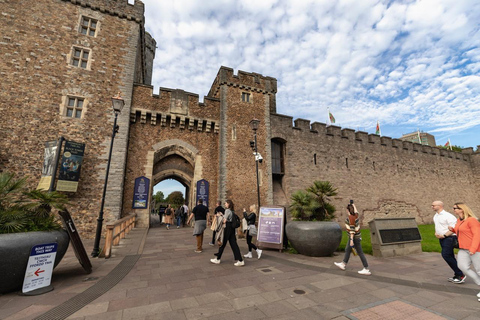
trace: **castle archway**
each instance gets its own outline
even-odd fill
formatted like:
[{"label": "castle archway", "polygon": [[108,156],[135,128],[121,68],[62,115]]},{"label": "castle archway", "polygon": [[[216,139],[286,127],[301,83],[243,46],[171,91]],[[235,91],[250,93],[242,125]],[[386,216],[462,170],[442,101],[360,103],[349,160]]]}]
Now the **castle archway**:
[{"label": "castle archway", "polygon": [[[193,202],[195,186],[194,181],[198,180],[197,176],[201,176],[201,157],[197,149],[185,141],[176,139],[162,141],[153,146],[154,151],[151,154],[152,171],[151,174],[151,194],[153,194],[153,187],[160,182],[169,179],[173,179],[182,184],[185,188],[185,199],[189,208]],[[165,197],[169,195],[165,194]]]}]

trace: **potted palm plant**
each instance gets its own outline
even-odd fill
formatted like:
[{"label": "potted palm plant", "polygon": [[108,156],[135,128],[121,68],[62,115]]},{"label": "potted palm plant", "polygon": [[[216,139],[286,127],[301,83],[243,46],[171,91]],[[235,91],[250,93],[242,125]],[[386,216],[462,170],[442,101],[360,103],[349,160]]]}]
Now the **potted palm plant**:
[{"label": "potted palm plant", "polygon": [[328,256],[333,254],[341,242],[342,232],[338,223],[330,220],[335,219],[335,206],[330,202],[332,197],[337,195],[337,189],[328,181],[314,181],[312,185],[305,190],[300,190],[292,194],[291,198],[290,211],[293,220],[286,224],[286,233],[290,243],[299,253],[310,256]]},{"label": "potted palm plant", "polygon": [[14,175],[9,173],[0,173],[0,258],[0,294],[16,290],[22,286],[26,268],[32,247],[40,244],[57,243],[57,251],[54,266],[58,264],[63,257],[68,247],[69,237],[54,214],[52,208],[64,210],[68,200],[65,195],[55,192],[50,192],[42,190],[25,190],[26,178],[16,180]]}]

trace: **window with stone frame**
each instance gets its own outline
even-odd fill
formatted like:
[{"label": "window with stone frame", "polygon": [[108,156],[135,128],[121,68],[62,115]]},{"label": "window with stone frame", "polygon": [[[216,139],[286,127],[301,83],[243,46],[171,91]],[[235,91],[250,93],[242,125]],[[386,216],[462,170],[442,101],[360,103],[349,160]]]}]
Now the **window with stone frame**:
[{"label": "window with stone frame", "polygon": [[87,69],[89,59],[90,55],[90,50],[82,48],[74,47],[73,48],[73,49],[71,61],[71,65],[85,69]]},{"label": "window with stone frame", "polygon": [[82,118],[82,114],[84,107],[84,98],[71,96],[68,96],[67,98],[65,110],[66,110],[65,115],[65,116],[73,118]]},{"label": "window with stone frame", "polygon": [[80,28],[79,32],[85,35],[91,36],[95,36],[97,28],[98,21],[94,19],[84,16],[82,16],[80,26]]},{"label": "window with stone frame", "polygon": [[242,97],[241,95],[242,101],[243,102],[251,102],[251,94],[246,92],[242,92]]}]

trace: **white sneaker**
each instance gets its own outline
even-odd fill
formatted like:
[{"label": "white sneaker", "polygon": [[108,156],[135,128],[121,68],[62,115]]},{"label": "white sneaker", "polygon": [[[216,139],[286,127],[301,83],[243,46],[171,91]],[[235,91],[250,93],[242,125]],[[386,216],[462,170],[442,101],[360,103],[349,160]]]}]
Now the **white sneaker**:
[{"label": "white sneaker", "polygon": [[477,296],[480,300],[480,291],[477,295]]},{"label": "white sneaker", "polygon": [[243,256],[246,258],[252,258],[252,254],[253,253],[249,252]]},{"label": "white sneaker", "polygon": [[234,266],[244,266],[245,262],[244,264],[244,261],[236,261],[238,262],[234,263]]},{"label": "white sneaker", "polygon": [[257,258],[260,259],[261,256],[263,251],[259,249],[256,250],[258,258],[257,256]]},{"label": "white sneaker", "polygon": [[359,274],[366,275],[371,275],[371,271],[370,273],[369,269],[363,268],[362,270],[358,271]]},{"label": "white sneaker", "polygon": [[346,268],[346,266],[344,262],[343,261],[338,263],[336,262],[334,262],[335,265],[342,270],[345,270]]},{"label": "white sneaker", "polygon": [[220,260],[215,258],[216,259],[210,259],[211,263],[216,264],[220,264]]}]

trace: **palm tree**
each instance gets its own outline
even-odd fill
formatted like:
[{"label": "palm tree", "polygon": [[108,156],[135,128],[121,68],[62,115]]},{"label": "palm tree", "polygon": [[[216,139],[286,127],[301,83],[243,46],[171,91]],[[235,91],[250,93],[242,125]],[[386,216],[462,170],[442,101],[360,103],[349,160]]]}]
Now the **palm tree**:
[{"label": "palm tree", "polygon": [[302,190],[299,190],[292,194],[291,198],[292,202],[290,206],[291,210],[291,214],[294,219],[303,220],[311,220],[315,211],[317,204],[313,198],[312,195]]},{"label": "palm tree", "polygon": [[24,189],[26,182],[26,178],[16,180],[14,174],[6,173],[0,173],[0,233],[10,233],[34,231],[39,231],[56,230],[62,227],[56,220],[52,212],[52,207],[62,211],[69,202],[66,196],[56,191],[34,190],[26,192]]},{"label": "palm tree", "polygon": [[318,180],[313,182],[313,185],[306,189],[306,191],[314,195],[314,198],[318,205],[315,211],[316,211],[317,220],[323,221],[327,221],[331,220],[335,217],[334,213],[336,209],[330,202],[332,197],[338,195],[337,189],[328,181],[320,181]]}]

